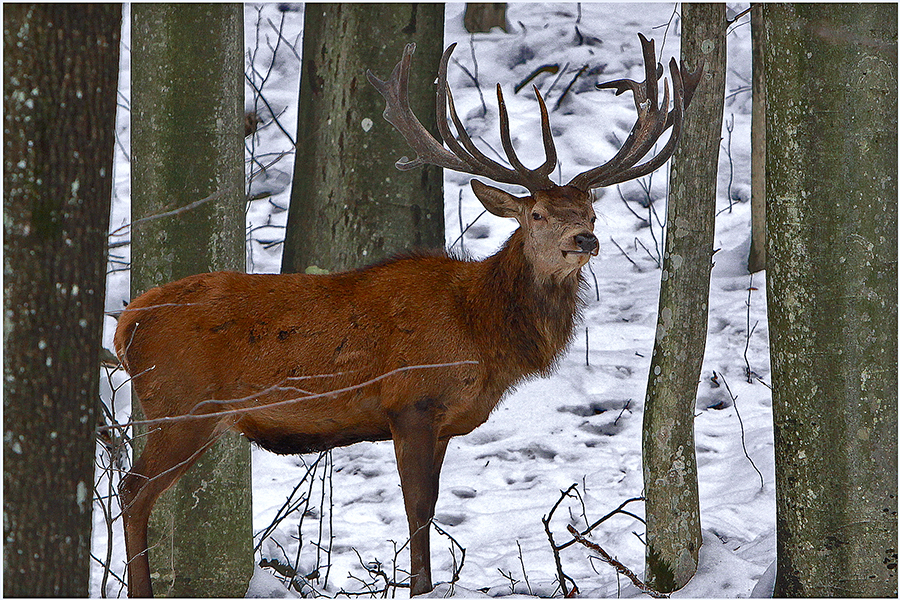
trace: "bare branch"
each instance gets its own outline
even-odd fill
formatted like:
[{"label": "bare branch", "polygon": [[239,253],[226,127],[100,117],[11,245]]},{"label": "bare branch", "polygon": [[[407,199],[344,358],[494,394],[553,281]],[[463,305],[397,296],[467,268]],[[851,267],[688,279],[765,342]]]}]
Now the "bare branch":
[{"label": "bare branch", "polygon": [[760,481],[760,490],[764,489],[765,482],[762,474],[749,454],[746,447],[744,425],[736,404],[737,397],[732,393],[725,377],[723,373],[717,373],[721,378],[732,401],[732,405],[735,410],[739,423],[741,431],[741,443],[744,454],[757,473]]},{"label": "bare branch", "polygon": [[[118,424],[99,427],[96,431],[102,431],[138,425],[154,425],[189,420],[244,414],[312,399],[336,395],[357,390],[380,381],[386,378],[406,371],[422,369],[441,368],[471,364],[478,364],[478,361],[458,361],[456,362],[400,367],[361,383],[321,393],[314,394],[308,393],[294,386],[286,386],[287,382],[318,377],[329,377],[335,375],[328,375],[285,378],[278,384],[269,387],[261,391],[242,398],[223,400],[208,400],[195,405],[190,414]],[[308,395],[272,403],[243,408],[220,411],[203,414],[194,414],[199,408],[208,406],[240,403],[252,400],[273,391],[297,391],[307,393]]]},{"label": "bare branch", "polygon": [[[565,574],[562,568],[561,559],[559,553],[560,547],[556,545],[550,527],[550,523],[556,510],[566,497],[570,497],[571,492],[576,488],[577,484],[573,484],[566,490],[561,492],[560,497],[546,516],[542,517],[542,522],[553,553],[557,573],[557,577],[562,595],[567,598],[574,596],[578,593],[578,589],[577,585],[573,579]],[[572,583],[572,590],[569,590],[566,585],[567,580]]]},{"label": "bare branch", "polygon": [[669,595],[661,593],[646,584],[627,567],[607,553],[604,549],[597,544],[588,540],[582,535],[570,524],[566,529],[573,535],[574,540],[588,548],[597,552],[600,556],[601,560],[614,567],[617,572],[622,574],[629,578],[635,586],[644,593],[654,598],[668,598]]},{"label": "bare branch", "polygon": [[[615,509],[602,517],[587,527],[581,534],[586,535],[592,531],[601,524],[617,514],[622,514],[633,518],[643,523],[646,522],[642,518],[628,511],[623,510],[625,506],[633,502],[646,500],[641,496],[639,497],[634,497],[624,501]],[[571,540],[559,546],[560,551],[574,544],[576,540]]]},{"label": "bare branch", "polygon": [[173,216],[186,212],[209,202],[218,200],[232,193],[233,189],[230,186],[223,189],[219,190],[204,198],[172,210],[140,218],[122,226],[109,234],[109,236],[119,235],[121,231],[139,224],[166,217]]}]

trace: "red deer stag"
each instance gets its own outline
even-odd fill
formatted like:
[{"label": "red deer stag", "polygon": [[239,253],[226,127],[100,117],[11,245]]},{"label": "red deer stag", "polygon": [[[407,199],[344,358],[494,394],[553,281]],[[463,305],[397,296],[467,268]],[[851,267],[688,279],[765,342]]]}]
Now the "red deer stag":
[{"label": "red deer stag", "polygon": [[[115,337],[116,352],[130,375],[147,419],[158,420],[147,437],[145,450],[121,483],[130,596],[152,595],[147,549],[147,527],[150,511],[160,494],[172,485],[225,430],[234,429],[267,450],[287,454],[309,453],[363,441],[393,440],[411,539],[411,595],[432,590],[428,533],[438,493],[439,474],[449,439],[482,425],[508,389],[529,376],[548,374],[571,339],[579,305],[580,270],[598,250],[590,191],[648,174],[669,159],[679,137],[683,114],[699,79],[672,60],[673,109],[669,111],[669,84],[659,107],[657,82],[663,71],[655,59],[654,44],[641,36],[646,75],[644,83],[624,79],[597,86],[633,92],[638,118],[621,150],[609,162],[578,175],[565,185],[554,184],[549,177],[557,164],[546,105],[536,89],[546,161],[534,170],[521,164],[511,144],[508,114],[498,85],[501,141],[512,169],[493,161],[475,147],[457,115],[446,79],[452,44],[443,55],[438,74],[437,100],[440,134],[449,151],[422,126],[408,106],[407,81],[414,46],[409,44],[387,83],[367,72],[369,80],[386,99],[385,116],[419,156],[396,165],[403,170],[427,163],[526,188],[531,194],[521,198],[473,179],[473,192],[490,213],[518,220],[519,227],[496,254],[477,263],[440,255],[403,257],[350,272],[325,275],[254,275],[226,272],[198,274],[151,290],[134,300],[120,317]],[[659,154],[639,165],[665,130],[673,129]],[[459,138],[450,133],[447,106]]]}]

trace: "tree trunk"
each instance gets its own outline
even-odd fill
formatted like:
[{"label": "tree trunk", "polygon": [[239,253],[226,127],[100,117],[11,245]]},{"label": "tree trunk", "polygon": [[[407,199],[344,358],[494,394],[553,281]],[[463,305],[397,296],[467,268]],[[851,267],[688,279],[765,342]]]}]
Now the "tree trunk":
[{"label": "tree trunk", "polygon": [[498,27],[505,32],[508,31],[508,27],[506,17],[507,7],[506,3],[467,3],[464,15],[464,27],[468,33],[490,32],[494,27]]},{"label": "tree trunk", "polygon": [[121,5],[8,4],[3,6],[4,20],[4,284],[4,596],[87,596],[89,591],[95,412],[99,396],[99,363],[105,295],[107,237],[111,196]]},{"label": "tree trunk", "polygon": [[413,248],[442,248],[444,244],[442,170],[433,166],[402,173],[394,167],[395,160],[411,153],[400,134],[383,118],[384,100],[365,78],[366,68],[385,79],[400,60],[406,42],[418,44],[410,77],[410,103],[423,123],[436,134],[434,86],[443,40],[443,4],[362,4],[308,4],[305,19],[296,158],[282,269],[285,273],[319,269],[339,271],[374,262]]},{"label": "tree trunk", "polygon": [[[199,272],[222,270],[244,271],[245,258],[245,216],[243,120],[243,10],[240,4],[133,4],[132,98],[132,250],[131,289],[134,297],[152,287]],[[229,432],[157,502],[150,524],[150,559],[156,595],[193,596],[244,596],[253,568],[250,451],[248,440]],[[170,216],[142,222],[138,220],[180,208],[212,195],[213,199]]]},{"label": "tree trunk", "polygon": [[767,267],[774,412],[778,567],[775,596],[897,596],[897,6],[893,4],[765,4],[764,11],[766,73],[770,81],[767,111]]},{"label": "tree trunk", "polygon": [[765,131],[765,113],[766,101],[765,68],[763,57],[764,39],[762,17],[762,5],[754,4],[751,11],[752,75],[751,152],[751,243],[747,269],[753,274],[766,268],[765,246],[766,242],[765,229],[766,224],[765,147],[766,142]]},{"label": "tree trunk", "polygon": [[667,211],[667,225],[657,330],[652,356],[643,423],[643,468],[647,526],[646,581],[659,591],[668,592],[682,588],[696,571],[701,538],[693,425],[696,396],[706,339],[710,272],[712,266],[719,140],[721,135],[724,100],[725,61],[725,4],[683,4],[682,61],[693,69],[704,63],[704,76],[686,113],[682,138],[672,160]]}]

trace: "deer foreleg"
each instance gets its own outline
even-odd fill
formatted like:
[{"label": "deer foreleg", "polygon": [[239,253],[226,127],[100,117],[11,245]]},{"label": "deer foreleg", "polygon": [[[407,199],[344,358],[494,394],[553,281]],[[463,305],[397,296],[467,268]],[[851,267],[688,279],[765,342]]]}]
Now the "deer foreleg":
[{"label": "deer foreleg", "polygon": [[410,595],[416,595],[426,593],[432,590],[430,559],[430,529],[438,494],[440,471],[447,443],[437,438],[433,412],[422,408],[422,402],[403,411],[392,420],[392,433],[410,534],[410,560],[411,570]]}]

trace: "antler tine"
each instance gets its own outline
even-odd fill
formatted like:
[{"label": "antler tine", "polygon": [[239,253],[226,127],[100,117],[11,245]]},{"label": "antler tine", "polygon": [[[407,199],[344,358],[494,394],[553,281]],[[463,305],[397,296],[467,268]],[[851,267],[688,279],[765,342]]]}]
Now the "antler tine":
[{"label": "antler tine", "polygon": [[[450,55],[455,47],[455,42],[445,52],[442,58],[438,74],[437,114],[444,116],[438,119],[438,128],[441,135],[453,153],[460,157],[471,168],[469,172],[486,176],[495,181],[500,182],[518,184],[519,180],[516,172],[494,161],[485,155],[474,145],[466,131],[457,113],[450,88],[446,81],[447,65]],[[459,141],[454,137],[447,121],[446,114],[448,106],[450,115],[459,136]]]},{"label": "antler tine", "polygon": [[643,176],[657,169],[669,159],[673,153],[681,132],[683,121],[683,115],[702,77],[704,65],[700,66],[697,70],[691,73],[684,64],[679,65],[673,57],[670,62],[670,71],[673,77],[674,97],[674,107],[667,117],[666,128],[672,125],[672,132],[666,145],[655,157],[645,163],[624,172],[604,185],[612,185]]},{"label": "antler tine", "polygon": [[370,70],[365,71],[369,81],[386,100],[386,108],[382,116],[401,133],[409,146],[418,154],[412,161],[404,157],[396,163],[397,169],[408,170],[426,164],[431,164],[458,171],[471,172],[466,164],[457,156],[444,148],[442,144],[435,139],[419,121],[410,108],[408,101],[408,80],[411,57],[415,50],[415,43],[406,44],[401,61],[395,66],[388,81],[379,80]]},{"label": "antler tine", "polygon": [[548,177],[556,167],[557,161],[557,156],[549,121],[549,115],[544,100],[535,84],[533,90],[540,107],[542,131],[542,139],[544,143],[545,157],[545,163],[534,171],[544,177]]},{"label": "antler tine", "polygon": [[[660,134],[671,125],[672,131],[666,144],[653,158],[640,165],[621,170],[615,173],[608,179],[603,181],[601,185],[606,186],[613,185],[641,177],[654,171],[664,164],[672,155],[680,136],[683,119],[684,104],[681,74],[674,57],[670,65],[673,79],[674,95],[674,108],[668,114]],[[668,105],[668,84],[666,80],[664,95],[666,99],[664,106]]]},{"label": "antler tine", "polygon": [[[542,130],[546,159],[539,169],[529,170],[518,161],[509,139],[509,124],[505,106],[498,87],[501,115],[501,137],[507,154],[514,169],[510,169],[485,156],[471,141],[456,111],[447,79],[447,70],[450,56],[455,48],[455,43],[447,48],[442,56],[438,73],[438,87],[436,97],[438,120],[438,129],[443,142],[438,141],[421,124],[410,109],[408,101],[408,78],[411,56],[415,50],[415,44],[407,44],[401,62],[394,68],[389,80],[384,83],[367,70],[367,78],[386,100],[387,105],[383,116],[401,133],[408,144],[418,155],[411,161],[405,157],[395,164],[399,169],[406,170],[425,164],[431,164],[457,171],[486,177],[497,182],[519,185],[533,192],[555,186],[548,176],[556,166],[557,157],[550,130],[548,114],[542,98],[538,95],[538,100],[541,108]],[[459,139],[451,131],[447,117],[447,106]],[[443,143],[447,144],[449,150],[443,147]]]},{"label": "antler tine", "polygon": [[[666,113],[658,110],[654,112],[649,99],[643,102],[638,108],[638,118],[625,142],[616,155],[608,162],[583,174],[585,179],[590,181],[590,187],[600,187],[608,185],[606,179],[630,168],[648,153],[656,141],[666,129],[668,120]],[[668,82],[664,87],[664,106],[668,106]],[[577,187],[580,182],[572,182]]]},{"label": "antler tine", "polygon": [[[639,34],[642,46],[646,78],[641,84],[632,80],[624,79],[598,84],[596,88],[603,89],[615,88],[617,95],[629,90],[633,94],[638,117],[627,139],[616,155],[605,164],[580,174],[571,180],[569,184],[585,191],[626,181],[642,176],[658,168],[671,156],[680,135],[683,112],[700,79],[700,71],[691,74],[673,58],[670,65],[674,89],[674,108],[668,112],[669,92],[668,81],[665,81],[662,107],[657,106],[658,90],[657,80],[662,76],[662,66],[657,63],[655,57],[654,42]],[[639,166],[634,165],[648,153],[661,135],[670,126],[672,131],[664,148],[651,159]]]},{"label": "antler tine", "polygon": [[[655,60],[655,43],[639,33],[644,63],[645,79],[641,84],[629,79],[623,79],[597,84],[598,89],[616,89],[616,96],[628,91],[632,92],[638,116],[629,135],[616,155],[605,164],[585,172],[574,178],[569,184],[585,190],[606,185],[606,179],[632,166],[647,153],[666,127],[667,114],[658,110],[657,102],[658,92],[657,80],[662,74],[661,67]],[[668,109],[668,98],[665,97],[664,109]]]},{"label": "antler tine", "polygon": [[548,176],[556,166],[557,156],[549,124],[549,116],[545,104],[536,87],[534,88],[541,109],[542,135],[545,152],[545,161],[541,166],[535,169],[529,169],[522,164],[517,155],[511,140],[508,114],[500,85],[497,83],[497,91],[500,119],[500,128],[501,140],[505,153],[516,172],[530,183],[526,187],[530,190],[547,189],[555,185]]},{"label": "antler tine", "polygon": [[[658,89],[657,81],[663,76],[662,66],[657,62],[655,52],[655,40],[648,40],[642,33],[638,33],[642,48],[643,60],[645,67],[645,71],[646,99],[651,100],[651,111],[655,111],[657,107]],[[665,104],[662,107],[667,110],[669,105]],[[651,65],[655,71],[651,73]]]},{"label": "antler tine", "polygon": [[[452,135],[446,117],[439,119],[439,129],[443,138],[452,151],[471,167],[473,172],[486,176],[495,181],[520,185],[531,191],[548,188],[554,185],[547,176],[556,166],[556,154],[549,128],[549,120],[545,105],[542,109],[542,130],[547,158],[544,165],[533,171],[526,168],[519,161],[509,142],[509,128],[508,117],[499,84],[497,86],[500,109],[501,139],[513,169],[501,165],[483,154],[470,139],[456,111],[451,90],[446,80],[448,60],[456,44],[452,44],[445,52],[439,70],[438,84],[439,90],[437,98],[439,112],[444,112],[448,106],[450,116],[458,133],[459,141]],[[539,98],[542,106],[543,101]]]},{"label": "antler tine", "polygon": [[651,106],[655,109],[658,92],[657,80],[661,78],[663,73],[662,66],[656,61],[655,52],[655,40],[649,40],[639,33],[638,35],[642,46],[642,56],[644,65],[645,81],[640,83],[626,78],[595,84],[596,89],[615,89],[617,96],[627,91],[632,91],[636,109],[640,111],[641,107],[649,98],[652,102]]},{"label": "antler tine", "polygon": [[[477,148],[466,131],[456,110],[451,90],[447,81],[447,71],[450,55],[455,47],[453,43],[445,52],[442,58],[439,70],[437,102],[439,114],[444,114],[444,118],[439,119],[438,127],[441,134],[451,151],[469,165],[472,173],[484,175],[495,181],[520,185],[531,191],[548,188],[554,185],[546,176],[551,173],[556,164],[556,154],[549,128],[549,118],[546,112],[546,107],[542,107],[542,130],[547,158],[544,165],[534,171],[527,169],[519,161],[513,149],[511,156],[505,141],[504,147],[513,169],[509,169],[488,157]],[[499,102],[501,115],[501,140],[509,137],[508,117],[498,83]],[[459,139],[453,136],[446,118],[447,106]],[[542,106],[543,101],[539,98]]]}]

